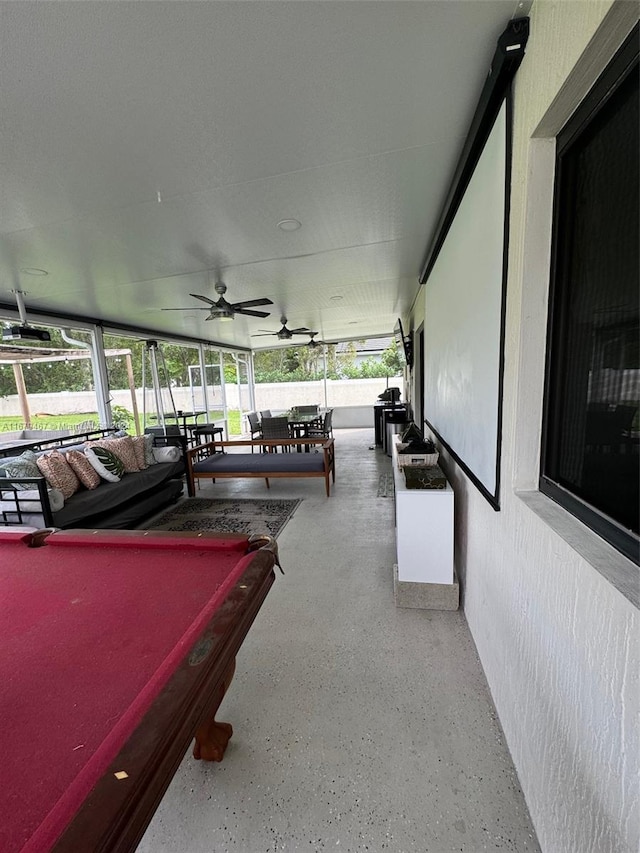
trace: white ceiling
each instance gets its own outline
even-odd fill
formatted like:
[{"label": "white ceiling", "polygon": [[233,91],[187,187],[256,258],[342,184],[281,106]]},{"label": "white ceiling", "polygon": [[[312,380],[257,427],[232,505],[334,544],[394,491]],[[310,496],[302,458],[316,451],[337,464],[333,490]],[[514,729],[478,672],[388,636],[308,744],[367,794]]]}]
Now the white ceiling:
[{"label": "white ceiling", "polygon": [[[276,336],[249,337],[259,329],[278,330],[282,313],[291,327],[309,327],[326,341],[390,334],[397,317],[407,313],[417,293],[419,269],[438,218],[500,33],[518,12],[518,0],[335,0],[167,2],[62,2],[0,2],[0,304],[16,307],[14,289],[23,291],[29,320],[38,312],[61,312],[166,334],[171,333],[254,349],[278,345]],[[217,298],[212,286],[219,266],[231,303],[266,296],[273,300],[267,320],[237,316],[233,322],[209,321],[191,292]],[[303,223],[296,232],[282,232],[276,223],[292,217]],[[21,272],[25,268],[47,269],[48,276],[36,277]]]}]

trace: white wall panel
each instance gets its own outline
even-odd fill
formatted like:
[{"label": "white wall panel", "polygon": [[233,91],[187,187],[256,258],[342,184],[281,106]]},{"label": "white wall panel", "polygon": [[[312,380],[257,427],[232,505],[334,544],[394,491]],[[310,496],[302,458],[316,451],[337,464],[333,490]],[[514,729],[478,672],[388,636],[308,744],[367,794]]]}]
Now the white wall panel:
[{"label": "white wall panel", "polygon": [[[456,496],[455,563],[462,580],[463,604],[544,853],[636,853],[640,847],[638,771],[638,729],[640,653],[638,609],[603,573],[602,566],[613,563],[637,581],[637,568],[536,491],[541,418],[551,206],[553,140],[535,139],[536,129],[552,114],[557,126],[559,104],[570,114],[568,90],[574,81],[588,89],[590,68],[602,67],[603,52],[611,56],[622,39],[621,15],[637,16],[637,4],[596,0],[586,3],[536,0],[532,8],[530,41],[515,83],[510,241],[505,350],[501,480],[501,512],[495,513],[454,460],[444,458]],[[515,491],[524,488],[546,505],[542,513]]]}]

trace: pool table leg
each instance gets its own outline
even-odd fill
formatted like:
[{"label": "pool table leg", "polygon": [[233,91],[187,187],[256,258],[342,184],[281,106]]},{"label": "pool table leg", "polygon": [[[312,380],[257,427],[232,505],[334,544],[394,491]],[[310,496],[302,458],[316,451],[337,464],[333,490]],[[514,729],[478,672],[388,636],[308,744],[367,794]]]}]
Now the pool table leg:
[{"label": "pool table leg", "polygon": [[232,724],[215,721],[215,715],[232,680],[235,670],[235,658],[228,669],[211,711],[211,718],[201,724],[196,732],[193,753],[193,758],[219,762],[222,761],[228,743],[233,733]]}]

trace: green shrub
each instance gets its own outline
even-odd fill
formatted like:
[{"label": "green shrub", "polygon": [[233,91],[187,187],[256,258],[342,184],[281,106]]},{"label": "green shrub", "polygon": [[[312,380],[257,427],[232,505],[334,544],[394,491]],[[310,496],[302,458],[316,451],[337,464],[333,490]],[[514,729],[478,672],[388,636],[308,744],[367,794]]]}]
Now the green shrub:
[{"label": "green shrub", "polygon": [[134,421],[133,414],[125,407],[118,405],[112,405],[111,408],[113,424],[117,428],[129,431],[133,427]]}]

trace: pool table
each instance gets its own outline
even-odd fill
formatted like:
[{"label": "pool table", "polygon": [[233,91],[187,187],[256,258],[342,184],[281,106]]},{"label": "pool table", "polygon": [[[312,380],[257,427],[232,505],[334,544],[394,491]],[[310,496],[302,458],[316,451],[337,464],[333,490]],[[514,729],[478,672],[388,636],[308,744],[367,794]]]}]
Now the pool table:
[{"label": "pool table", "polygon": [[232,678],[236,655],[273,582],[277,552],[273,540],[230,534],[188,534],[154,531],[0,531],[0,751],[4,781],[0,788],[0,850],[4,853],[26,853],[134,850],[194,736],[194,757],[220,761],[232,732],[230,725],[213,719]]}]

